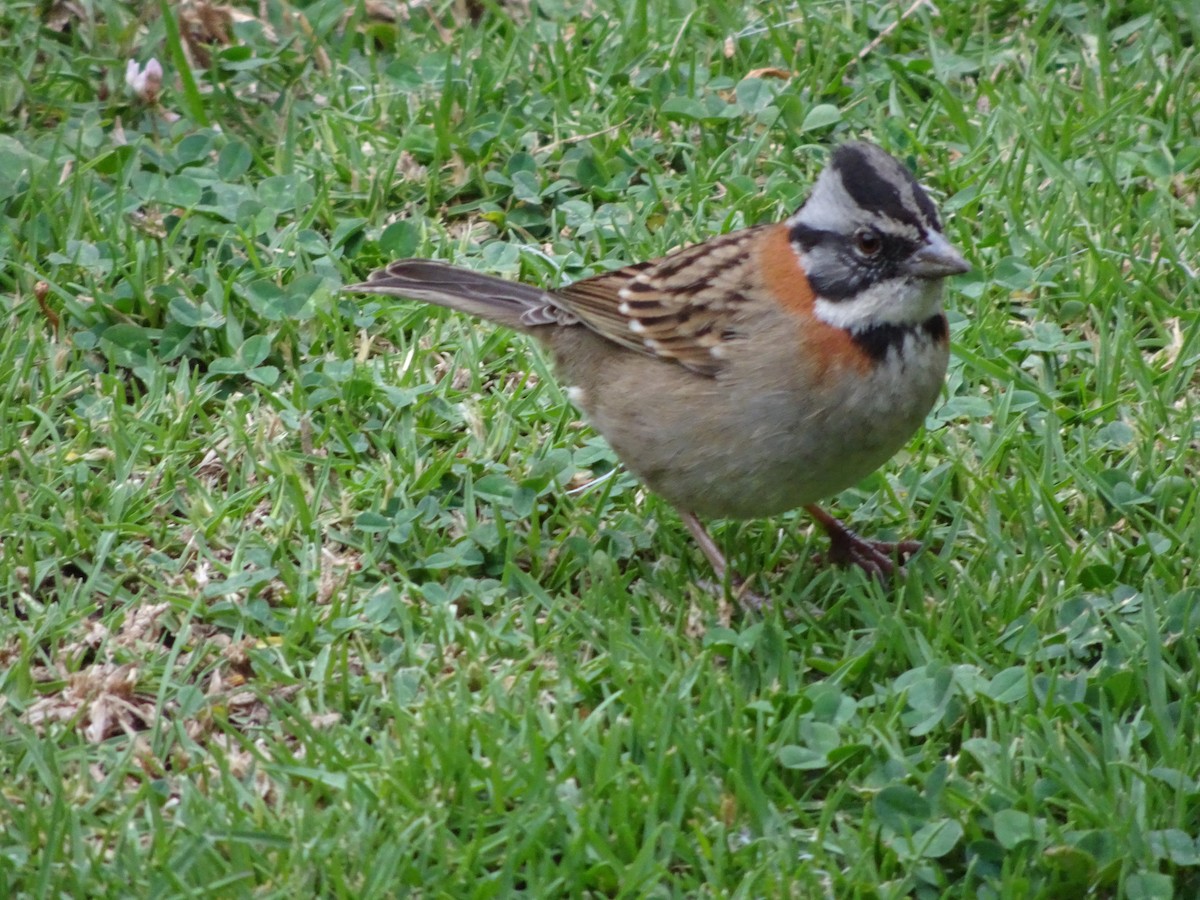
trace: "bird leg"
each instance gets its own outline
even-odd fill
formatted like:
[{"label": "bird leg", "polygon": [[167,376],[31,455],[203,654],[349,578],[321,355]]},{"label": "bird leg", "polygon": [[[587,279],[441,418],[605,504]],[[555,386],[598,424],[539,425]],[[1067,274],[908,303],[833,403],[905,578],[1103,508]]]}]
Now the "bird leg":
[{"label": "bird leg", "polygon": [[701,522],[692,513],[680,511],[680,515],[684,523],[706,557],[709,561],[718,582],[724,582],[727,571],[727,563],[724,556]]},{"label": "bird leg", "polygon": [[[709,562],[714,572],[717,590],[722,590],[729,570],[725,557],[703,525],[694,514],[680,510],[679,513],[683,521]],[[743,581],[734,574],[730,580],[735,598],[744,608],[753,611],[763,610],[767,602],[765,598],[748,589],[748,582]]]},{"label": "bird leg", "polygon": [[804,508],[829,535],[831,543],[827,558],[839,566],[854,565],[871,575],[882,578],[894,573],[898,564],[902,567],[907,557],[917,552],[921,546],[920,542],[909,540],[894,542],[870,540],[862,538],[834,517],[812,503]]}]

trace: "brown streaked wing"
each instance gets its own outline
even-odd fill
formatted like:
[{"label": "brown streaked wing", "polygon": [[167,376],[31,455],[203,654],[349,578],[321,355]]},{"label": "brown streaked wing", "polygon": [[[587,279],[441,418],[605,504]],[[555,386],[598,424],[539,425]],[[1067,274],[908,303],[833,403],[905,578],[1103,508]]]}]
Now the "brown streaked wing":
[{"label": "brown streaked wing", "polygon": [[751,243],[759,234],[764,226],[732,232],[654,260],[578,281],[555,292],[557,300],[589,327],[618,344],[657,357],[673,360],[698,373],[715,376],[723,363],[714,350],[729,337],[734,318],[743,305]]}]

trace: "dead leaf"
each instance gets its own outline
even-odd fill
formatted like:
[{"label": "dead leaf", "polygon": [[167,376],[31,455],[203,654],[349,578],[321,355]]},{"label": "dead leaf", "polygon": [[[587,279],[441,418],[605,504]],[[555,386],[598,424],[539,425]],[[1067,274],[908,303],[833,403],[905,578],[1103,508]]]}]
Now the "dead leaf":
[{"label": "dead leaf", "polygon": [[40,699],[27,708],[22,718],[29,726],[42,733],[50,724],[76,722],[88,743],[99,743],[118,734],[133,735],[147,728],[157,713],[154,697],[137,695],[138,669],[132,665],[107,662],[91,666],[71,675],[65,688]]},{"label": "dead leaf", "polygon": [[767,78],[775,78],[785,80],[792,78],[795,73],[785,69],[774,67],[764,67],[749,71],[746,76],[748,78],[756,78],[760,79]]}]

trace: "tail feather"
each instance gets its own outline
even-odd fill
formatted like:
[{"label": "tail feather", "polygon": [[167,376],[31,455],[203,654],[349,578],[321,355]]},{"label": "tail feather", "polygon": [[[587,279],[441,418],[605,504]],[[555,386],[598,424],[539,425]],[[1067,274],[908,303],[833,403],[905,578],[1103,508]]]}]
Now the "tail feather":
[{"label": "tail feather", "polygon": [[519,330],[528,331],[531,326],[553,320],[553,301],[546,292],[535,287],[435,261],[420,259],[408,259],[394,262],[372,273],[365,282],[345,286],[344,291],[381,294],[422,300],[480,317]]}]

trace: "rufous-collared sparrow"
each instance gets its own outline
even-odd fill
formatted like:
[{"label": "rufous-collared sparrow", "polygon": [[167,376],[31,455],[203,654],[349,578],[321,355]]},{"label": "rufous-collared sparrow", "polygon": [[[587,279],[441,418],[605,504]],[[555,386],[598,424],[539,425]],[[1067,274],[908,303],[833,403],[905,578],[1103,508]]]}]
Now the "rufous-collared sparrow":
[{"label": "rufous-collared sparrow", "polygon": [[419,299],[466,312],[534,336],[548,348],[572,398],[629,469],[676,508],[722,582],[727,576],[726,560],[697,517],[758,518],[803,506],[831,536],[831,559],[884,575],[920,546],[913,541],[892,543],[863,540],[814,503],[856,483],[896,453],[919,428],[941,390],[948,359],[948,328],[942,305],[943,280],[970,267],[944,235],[935,205],[907,168],[873,143],[851,142],[837,147],[804,204],[787,220],[727,233],[668,255],[547,290],[430,260],[397,260],[346,290]]}]

